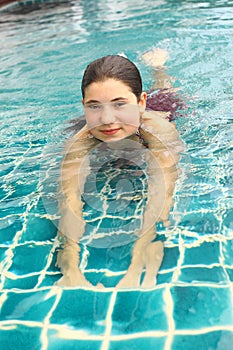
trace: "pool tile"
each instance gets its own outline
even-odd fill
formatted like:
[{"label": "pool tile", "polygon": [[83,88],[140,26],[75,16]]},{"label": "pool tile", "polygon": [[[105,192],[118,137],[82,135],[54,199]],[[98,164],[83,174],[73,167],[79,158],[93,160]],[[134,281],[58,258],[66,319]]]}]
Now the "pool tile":
[{"label": "pool tile", "polygon": [[28,350],[41,349],[41,343],[40,339],[41,329],[37,327],[28,327],[24,325],[22,325],[12,324],[10,328],[11,329],[1,329],[0,336],[1,349],[4,350],[12,350],[21,349]]},{"label": "pool tile", "polygon": [[206,193],[200,193],[192,198],[192,209],[197,211],[201,208],[200,207],[206,210],[211,209],[216,209],[218,206],[218,199],[221,198],[222,193],[218,189],[214,189]]},{"label": "pool tile", "polygon": [[173,315],[177,329],[199,329],[204,327],[219,326],[231,325],[233,321],[233,312],[230,288],[199,287],[189,286],[191,287],[180,287],[176,286],[171,289],[171,291],[174,303],[174,310]]},{"label": "pool tile", "polygon": [[[211,212],[196,212],[192,213],[193,212],[190,213],[185,215],[179,225],[185,228],[189,227],[189,231],[197,233],[201,236],[212,234],[220,233],[220,226],[219,221],[215,215]],[[184,235],[184,239],[185,241],[185,237]]]},{"label": "pool tile", "polygon": [[162,270],[171,269],[176,267],[177,266],[177,262],[179,258],[180,254],[179,249],[179,247],[166,248],[165,246],[164,252],[164,256],[161,267],[159,268]]},{"label": "pool tile", "polygon": [[[24,174],[26,173],[17,173],[19,174],[14,174],[15,176],[15,178],[20,177],[23,179],[22,182],[18,183],[12,183],[12,185],[14,188],[14,190],[8,197],[9,200],[16,200],[19,198],[27,197],[27,196],[33,194],[31,193],[35,193],[35,189],[37,185],[37,179],[35,178],[30,179],[30,173]],[[25,212],[25,211],[26,210],[22,211]]]},{"label": "pool tile", "polygon": [[233,268],[229,269],[226,269],[227,272],[229,277],[230,281],[233,282]]},{"label": "pool tile", "polygon": [[0,198],[5,198],[5,197],[8,193],[8,191],[9,193],[11,189],[9,188],[3,188],[3,186],[0,186]]},{"label": "pool tile", "polygon": [[36,292],[22,293],[8,292],[7,298],[3,304],[0,315],[0,319],[3,321],[6,320],[10,320],[35,321],[42,322],[52,307],[55,300],[55,296],[50,297],[46,299],[49,292],[47,291],[38,291]]},{"label": "pool tile", "polygon": [[233,331],[221,331],[223,332],[219,332],[219,340],[217,346],[217,350],[232,350],[233,340]]},{"label": "pool tile", "polygon": [[51,189],[51,187],[47,188],[45,184],[42,184],[43,188],[43,192],[40,194],[42,198],[38,201],[37,205],[36,205],[30,209],[30,213],[32,213],[44,215],[49,215],[57,217],[58,213],[58,199],[56,195],[57,191],[57,184],[55,188]]},{"label": "pool tile", "polygon": [[187,268],[182,268],[178,280],[179,282],[194,283],[202,282],[219,283],[228,283],[228,277],[225,271],[222,267],[215,267],[209,268],[199,267],[195,268],[189,267]]},{"label": "pool tile", "polygon": [[102,342],[100,341],[91,340],[87,340],[77,339],[79,340],[73,339],[65,339],[59,338],[56,332],[50,330],[48,333],[48,345],[47,350],[76,350],[74,349],[81,350],[101,350]]},{"label": "pool tile", "polygon": [[140,332],[144,331],[161,330],[167,330],[167,318],[165,312],[164,300],[163,295],[164,289],[163,288],[150,291],[143,291],[119,292],[117,297],[112,316],[113,326],[113,334],[126,334]]},{"label": "pool tile", "polygon": [[[15,165],[14,164],[14,158],[11,158],[10,155],[7,155],[8,156],[8,160],[6,157],[6,154],[2,157],[0,157],[0,177],[4,178],[3,177],[9,174],[13,171]],[[2,199],[2,195],[6,195],[6,192],[4,187],[0,186],[0,196]],[[0,145],[0,147],[2,153],[2,148]]]},{"label": "pool tile", "polygon": [[56,275],[52,275],[46,274],[43,279],[41,283],[40,282],[40,287],[42,287],[53,286],[58,280],[61,276],[60,274],[59,276],[55,274]]},{"label": "pool tile", "polygon": [[225,241],[227,242],[222,243],[223,252],[224,256],[224,263],[227,265],[232,266],[233,247],[233,241],[232,239],[230,240]]},{"label": "pool tile", "polygon": [[132,244],[131,242],[130,244],[119,246],[121,247],[115,247],[110,249],[96,248],[88,247],[89,254],[88,261],[87,269],[95,269],[106,268],[112,271],[123,271],[127,270],[131,260]]},{"label": "pool tile", "polygon": [[151,350],[164,350],[165,348],[165,344],[166,338],[162,337],[152,337],[148,338],[146,337],[142,337],[140,338],[131,339],[127,340],[115,341],[111,341],[108,349],[111,350],[120,350],[118,349],[127,350],[146,350],[144,349]]},{"label": "pool tile", "polygon": [[[19,217],[27,211],[27,203],[26,205],[27,200],[23,200],[25,199],[21,196],[18,196],[20,197],[15,196],[14,191],[12,193],[8,194],[8,197],[5,204],[3,206],[3,203],[0,204],[0,218],[2,218],[4,219],[8,217],[8,218],[15,217]],[[13,198],[9,198],[13,196],[15,197]]]},{"label": "pool tile", "polygon": [[21,230],[22,230],[23,225],[23,221],[21,217],[16,215],[11,215],[10,217],[4,218],[0,220],[0,227],[1,225],[0,234],[0,244],[9,245],[7,244],[12,244],[14,238],[16,233]]},{"label": "pool tile", "polygon": [[133,230],[135,230],[135,225],[132,224],[132,218],[127,219],[113,218],[103,217],[102,219],[101,217],[101,222],[99,226],[100,230],[102,230],[108,234],[108,232],[112,232],[113,231],[118,232],[118,230],[126,230],[130,232]]},{"label": "pool tile", "polygon": [[13,262],[9,270],[10,271],[16,274],[20,275],[41,271],[45,266],[51,249],[51,245],[44,245],[24,244],[26,245],[15,247],[14,252]]},{"label": "pool tile", "polygon": [[227,210],[226,209],[226,213],[223,216],[223,223],[224,229],[229,230],[230,230],[231,234],[232,233],[233,227],[233,210],[232,208]]},{"label": "pool tile", "polygon": [[33,215],[34,214],[29,214],[27,217],[27,225],[19,241],[19,243],[23,243],[29,241],[43,241],[50,240],[56,237],[57,229],[52,222],[52,221],[48,220],[48,219]]},{"label": "pool tile", "polygon": [[157,285],[165,283],[171,283],[173,276],[173,272],[168,272],[170,273],[158,273],[157,278]]},{"label": "pool tile", "polygon": [[192,350],[196,349],[201,350],[232,350],[233,338],[233,332],[223,331],[217,331],[215,332],[209,332],[204,334],[190,335],[180,335],[175,336],[172,346],[172,350]]},{"label": "pool tile", "polygon": [[61,324],[66,324],[70,327],[75,329],[84,330],[93,334],[102,334],[105,329],[105,320],[109,305],[109,301],[111,294],[110,292],[100,292],[78,289],[73,289],[69,290],[63,290],[62,296],[50,320],[50,323]]},{"label": "pool tile", "polygon": [[192,248],[186,248],[185,251],[184,261],[184,265],[194,265],[203,264],[207,265],[217,263],[219,263],[220,255],[220,243],[218,242],[203,242],[200,246]]},{"label": "pool tile", "polygon": [[30,211],[28,211],[32,214],[36,214],[45,215],[47,213],[44,203],[43,198],[43,194],[41,194],[41,196],[38,200],[36,204],[30,208]]},{"label": "pool tile", "polygon": [[0,259],[2,267],[4,267],[4,260],[6,257],[6,253],[8,249],[9,248],[1,247],[0,248]]},{"label": "pool tile", "polygon": [[26,277],[14,279],[6,278],[4,284],[4,288],[7,289],[11,289],[15,288],[24,290],[33,288],[37,285],[38,279],[39,276],[28,276],[30,277]]}]

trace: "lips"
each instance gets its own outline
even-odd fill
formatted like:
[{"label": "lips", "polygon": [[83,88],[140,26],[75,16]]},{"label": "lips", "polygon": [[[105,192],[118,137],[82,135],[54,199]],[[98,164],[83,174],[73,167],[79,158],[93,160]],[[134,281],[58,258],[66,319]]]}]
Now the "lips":
[{"label": "lips", "polygon": [[113,128],[115,129],[100,130],[103,134],[108,135],[113,135],[117,133],[120,129],[121,128]]}]

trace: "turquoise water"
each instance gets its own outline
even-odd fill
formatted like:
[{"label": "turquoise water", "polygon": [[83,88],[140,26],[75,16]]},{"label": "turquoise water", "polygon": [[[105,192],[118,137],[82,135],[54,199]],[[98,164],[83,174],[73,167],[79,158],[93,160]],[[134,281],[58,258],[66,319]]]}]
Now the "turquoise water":
[{"label": "turquoise water", "polygon": [[[232,63],[233,41],[233,1],[122,1],[96,1],[92,0],[17,7],[0,13],[1,51],[1,91],[0,218],[1,288],[0,341],[2,349],[55,349],[104,350],[127,349],[204,350],[231,350],[233,341],[233,251],[232,148],[233,68]],[[102,55],[123,52],[137,63],[142,73],[145,89],[149,89],[152,81],[150,70],[139,59],[140,54],[154,46],[164,47],[169,52],[168,73],[176,79],[176,85],[181,87],[189,106],[186,116],[177,120],[177,127],[186,147],[179,166],[184,170],[177,184],[170,227],[160,232],[165,236],[165,257],[159,273],[157,286],[152,290],[116,291],[112,288],[127,269],[130,257],[127,249],[116,248],[106,256],[93,247],[90,255],[84,250],[81,266],[87,277],[94,282],[101,280],[111,288],[100,291],[80,289],[63,289],[52,286],[61,275],[55,266],[56,206],[57,172],[63,144],[68,135],[65,131],[68,121],[82,114],[80,84],[83,71],[87,63]]]}]

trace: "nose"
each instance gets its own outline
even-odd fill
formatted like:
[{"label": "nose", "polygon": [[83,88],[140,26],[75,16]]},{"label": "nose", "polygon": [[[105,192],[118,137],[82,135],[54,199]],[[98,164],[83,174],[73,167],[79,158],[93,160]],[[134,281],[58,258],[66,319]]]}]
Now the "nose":
[{"label": "nose", "polygon": [[101,113],[100,120],[101,118],[101,123],[104,124],[111,124],[115,122],[116,120],[115,113],[114,115],[114,110],[111,105],[107,105],[103,106]]}]

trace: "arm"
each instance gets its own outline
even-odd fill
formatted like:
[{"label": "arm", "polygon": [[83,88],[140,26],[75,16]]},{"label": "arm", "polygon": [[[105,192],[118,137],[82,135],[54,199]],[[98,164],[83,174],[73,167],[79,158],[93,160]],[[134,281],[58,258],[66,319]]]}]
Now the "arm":
[{"label": "arm", "polygon": [[56,284],[58,285],[79,286],[91,286],[84,276],[78,268],[80,248],[78,244],[85,230],[85,223],[82,217],[82,210],[83,204],[81,200],[81,195],[83,191],[85,180],[89,170],[88,158],[88,154],[93,147],[97,144],[97,140],[88,138],[88,132],[86,126],[69,141],[65,150],[65,154],[61,168],[61,174],[60,189],[62,198],[59,203],[59,210],[61,217],[59,224],[58,235],[59,240],[62,242],[62,250],[58,251],[57,264],[61,270],[63,276]]},{"label": "arm", "polygon": [[178,176],[177,164],[180,157],[180,153],[183,149],[183,145],[179,137],[178,131],[176,130],[175,125],[160,117],[160,114],[156,112],[144,112],[141,130],[140,130],[143,138],[148,145],[149,151],[148,169],[150,192],[152,196],[151,200],[152,202],[151,206],[155,212],[156,207],[156,217],[158,222],[160,220],[166,223],[172,204],[172,199],[176,181]]},{"label": "arm", "polygon": [[[160,241],[152,242],[156,236],[156,230],[155,225],[157,221],[161,220],[167,222],[172,202],[172,198],[176,180],[178,176],[176,165],[179,159],[179,153],[183,148],[181,141],[179,140],[178,133],[174,126],[166,120],[160,117],[157,112],[145,112],[143,118],[142,125],[140,131],[149,148],[148,157],[148,198],[146,208],[144,212],[142,228],[138,234],[139,237],[135,243],[133,250],[131,263],[126,274],[116,287],[121,288],[128,288],[132,287],[153,288],[155,284],[157,274],[163,258],[163,243]],[[141,276],[145,267],[145,275],[141,284]]]}]

